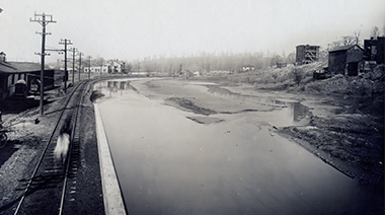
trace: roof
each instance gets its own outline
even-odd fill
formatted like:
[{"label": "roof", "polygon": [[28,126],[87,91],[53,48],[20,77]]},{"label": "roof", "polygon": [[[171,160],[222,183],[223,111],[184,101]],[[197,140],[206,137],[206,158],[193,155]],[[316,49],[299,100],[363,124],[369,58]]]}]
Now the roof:
[{"label": "roof", "polygon": [[340,46],[333,49],[328,52],[346,51],[356,46],[362,50],[363,52],[363,50],[360,46],[355,44],[355,45],[344,46]]},{"label": "roof", "polygon": [[298,45],[295,47],[307,47],[305,46],[312,47],[321,47],[318,45],[311,45],[307,44],[305,45]]},{"label": "roof", "polygon": [[0,62],[0,73],[19,73],[30,72],[39,71],[41,70],[41,66],[39,63],[25,62]]}]

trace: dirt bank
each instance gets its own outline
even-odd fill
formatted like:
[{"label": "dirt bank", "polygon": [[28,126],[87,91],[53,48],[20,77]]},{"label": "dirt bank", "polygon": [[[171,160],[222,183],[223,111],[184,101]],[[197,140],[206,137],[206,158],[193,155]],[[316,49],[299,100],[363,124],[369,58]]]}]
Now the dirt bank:
[{"label": "dirt bank", "polygon": [[311,111],[311,115],[301,123],[289,126],[275,125],[277,133],[298,143],[312,152],[323,160],[349,176],[372,188],[383,192],[384,158],[384,89],[385,65],[380,65],[365,73],[350,77],[341,75],[337,75],[328,79],[318,80],[313,78],[313,71],[323,67],[320,63],[296,67],[301,72],[299,81],[296,82],[292,72],[295,67],[289,67],[281,69],[271,68],[254,72],[225,77],[209,77],[208,80],[221,84],[223,88],[242,95],[273,94],[280,98],[294,99],[307,106]]}]

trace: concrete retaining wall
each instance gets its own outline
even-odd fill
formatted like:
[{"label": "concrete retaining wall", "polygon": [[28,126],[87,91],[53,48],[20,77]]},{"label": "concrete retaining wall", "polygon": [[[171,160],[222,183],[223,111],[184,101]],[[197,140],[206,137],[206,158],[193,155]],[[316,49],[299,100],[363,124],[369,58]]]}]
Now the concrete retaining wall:
[{"label": "concrete retaining wall", "polygon": [[119,184],[113,163],[108,144],[103,125],[98,106],[97,104],[94,104],[95,116],[97,137],[99,157],[100,169],[102,184],[103,195],[104,201],[105,213],[109,215],[122,214],[127,214],[124,206],[124,202],[122,196]]}]

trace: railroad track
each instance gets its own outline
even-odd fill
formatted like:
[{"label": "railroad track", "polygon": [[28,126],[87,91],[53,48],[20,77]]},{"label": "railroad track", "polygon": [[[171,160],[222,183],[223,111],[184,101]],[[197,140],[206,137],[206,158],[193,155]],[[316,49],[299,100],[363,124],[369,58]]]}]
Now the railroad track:
[{"label": "railroad track", "polygon": [[[79,159],[79,141],[80,137],[78,123],[80,121],[81,105],[84,97],[87,92],[88,86],[92,83],[89,81],[83,81],[74,87],[73,91],[68,96],[62,108],[56,124],[49,139],[44,141],[45,147],[30,178],[21,180],[19,188],[23,193],[19,199],[17,206],[14,210],[14,214],[63,214],[65,206],[75,201],[76,191],[76,176]],[[68,154],[64,162],[59,162],[55,160],[54,151],[60,131],[63,127],[67,127],[67,131],[70,135],[70,142]]]}]

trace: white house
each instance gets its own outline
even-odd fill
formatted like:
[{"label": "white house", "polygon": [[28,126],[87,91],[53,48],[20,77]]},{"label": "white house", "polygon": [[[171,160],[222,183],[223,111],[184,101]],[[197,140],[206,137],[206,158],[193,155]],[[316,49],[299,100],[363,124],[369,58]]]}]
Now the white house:
[{"label": "white house", "polygon": [[103,73],[107,73],[108,71],[109,66],[106,63],[105,65],[99,66],[84,67],[84,72],[87,73],[90,71],[92,73],[98,73],[102,72]]},{"label": "white house", "polygon": [[84,67],[84,72],[87,73],[88,73],[90,69],[91,74],[92,73],[101,73],[99,72],[106,73],[121,73],[125,71],[125,64],[124,62],[116,61],[110,61],[110,62],[105,64],[101,66],[98,66]]},{"label": "white house", "polygon": [[117,61],[112,61],[109,63],[110,67],[111,74],[112,73],[120,73],[125,72],[125,63],[120,61],[115,60]]}]

